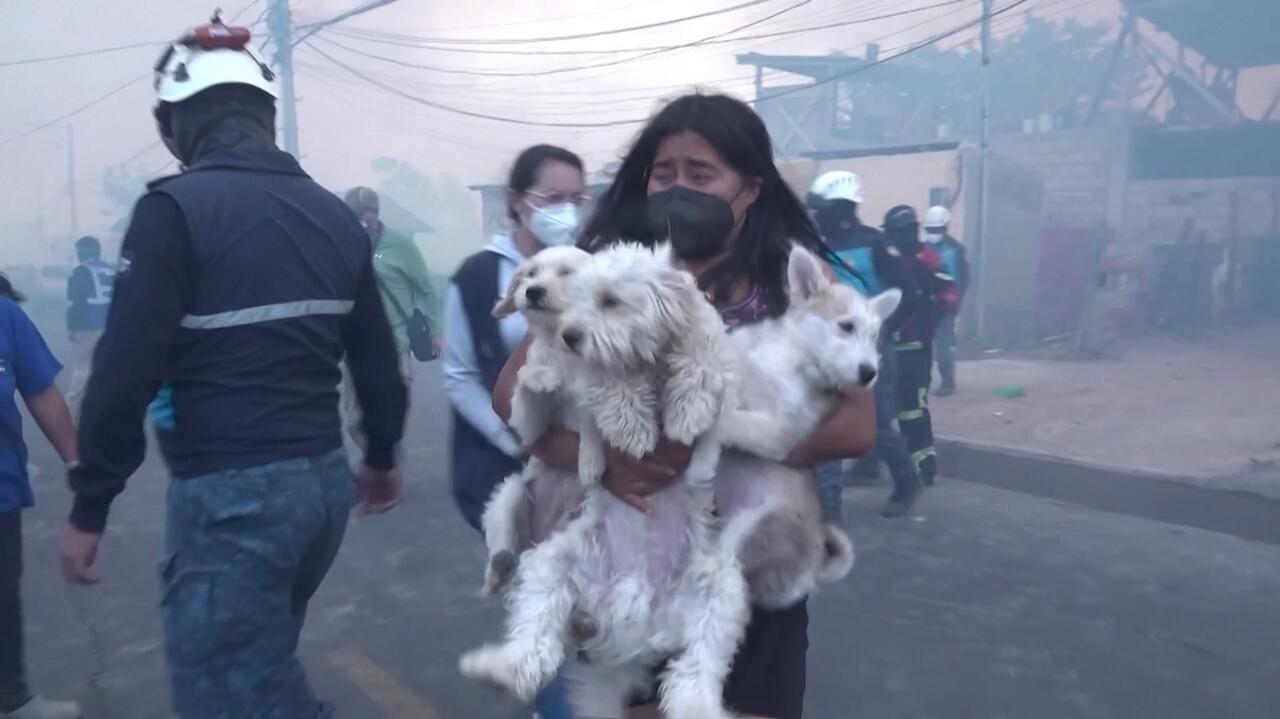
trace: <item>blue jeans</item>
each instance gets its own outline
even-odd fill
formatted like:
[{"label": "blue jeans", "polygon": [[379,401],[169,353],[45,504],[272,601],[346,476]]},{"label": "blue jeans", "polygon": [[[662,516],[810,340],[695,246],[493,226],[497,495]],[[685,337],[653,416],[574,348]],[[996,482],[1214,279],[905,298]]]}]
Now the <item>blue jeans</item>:
[{"label": "blue jeans", "polygon": [[[904,499],[918,491],[920,482],[917,472],[910,460],[905,440],[893,423],[898,416],[896,356],[893,348],[884,348],[881,359],[877,380],[873,388],[877,427],[873,453],[865,459],[874,466],[880,461],[886,462],[893,480],[895,498]],[[842,498],[843,480],[842,461],[820,464],[816,471],[825,521],[837,523],[842,520]]]},{"label": "blue jeans", "polygon": [[343,450],[320,456],[172,481],[168,491],[168,520],[162,574],[162,613],[174,711],[185,719],[246,719],[331,717],[332,708],[318,700],[295,653],[309,602],[337,555],[355,499],[354,479]]}]

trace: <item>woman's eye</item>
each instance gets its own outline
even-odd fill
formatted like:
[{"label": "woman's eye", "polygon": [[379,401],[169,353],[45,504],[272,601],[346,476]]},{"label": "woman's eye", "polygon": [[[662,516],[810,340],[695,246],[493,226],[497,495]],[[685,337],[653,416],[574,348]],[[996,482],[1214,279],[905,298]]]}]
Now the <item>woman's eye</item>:
[{"label": "woman's eye", "polygon": [[600,304],[603,308],[612,309],[619,306],[620,302],[615,296],[605,294],[600,299]]},{"label": "woman's eye", "polygon": [[855,329],[855,324],[851,321],[843,321],[838,324],[840,330],[847,334],[852,334]]}]

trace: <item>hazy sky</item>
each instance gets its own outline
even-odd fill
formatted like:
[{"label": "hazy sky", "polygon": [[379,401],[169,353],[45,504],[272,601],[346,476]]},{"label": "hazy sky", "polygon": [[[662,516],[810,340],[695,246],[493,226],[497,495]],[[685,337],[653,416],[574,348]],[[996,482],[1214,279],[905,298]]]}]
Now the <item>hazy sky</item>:
[{"label": "hazy sky", "polygon": [[[704,45],[574,72],[544,71],[614,62],[642,54],[644,49],[699,41],[759,21],[734,35],[782,31],[942,4],[942,0],[767,0],[735,11],[671,26],[581,40],[514,45],[442,45],[453,50],[428,50],[325,34],[318,35],[314,47],[382,82],[431,101],[477,113],[537,122],[603,123],[644,118],[661,98],[695,85],[751,96],[752,70],[735,64],[735,52],[822,54],[838,49],[860,54],[867,41],[878,41],[887,53],[975,18],[979,2],[961,3],[887,20],[775,38]],[[42,231],[49,239],[68,233],[66,125],[73,127],[80,231],[104,233],[117,216],[100,194],[103,168],[126,160],[155,173],[170,160],[154,138],[150,70],[165,41],[209,17],[211,0],[12,0],[0,31],[0,77],[8,106],[0,118],[0,142],[70,111],[140,76],[144,78],[66,121],[0,147],[0,262],[45,259],[45,251],[31,240]],[[637,126],[578,129],[519,126],[452,114],[399,98],[348,73],[310,47],[300,46],[296,55],[301,145],[305,168],[331,188],[372,181],[371,158],[394,155],[432,173],[448,171],[467,183],[498,181],[515,153],[525,145],[543,141],[562,144],[582,154],[593,170],[615,157]],[[519,0],[455,3],[402,0],[347,22],[345,27],[424,38],[491,40],[571,35],[633,26],[744,4],[747,0],[562,0],[554,2]],[[1111,19],[1118,15],[1118,0],[1031,0],[1026,6],[1039,15]],[[294,21],[300,25],[358,5],[362,0],[294,0]],[[3,66],[8,61],[134,43],[155,43],[147,47],[49,63]],[[241,25],[259,18],[266,0],[220,0],[226,19],[239,13]],[[521,55],[460,53],[456,49],[605,50],[611,54]],[[408,68],[334,47],[332,40],[358,50],[438,70]],[[440,70],[500,73],[545,72],[525,77],[476,76]],[[1018,20],[1013,13],[997,20],[996,33],[1012,31]]]}]

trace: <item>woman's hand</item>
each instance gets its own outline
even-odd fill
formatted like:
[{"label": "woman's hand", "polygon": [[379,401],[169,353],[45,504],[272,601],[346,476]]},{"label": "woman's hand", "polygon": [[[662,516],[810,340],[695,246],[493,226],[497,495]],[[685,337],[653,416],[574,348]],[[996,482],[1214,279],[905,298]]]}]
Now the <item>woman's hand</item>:
[{"label": "woman's hand", "polygon": [[606,446],[606,470],[602,480],[603,487],[637,510],[647,513],[652,509],[647,497],[672,485],[687,468],[692,455],[692,447],[662,439],[652,453],[638,460],[612,447]]}]

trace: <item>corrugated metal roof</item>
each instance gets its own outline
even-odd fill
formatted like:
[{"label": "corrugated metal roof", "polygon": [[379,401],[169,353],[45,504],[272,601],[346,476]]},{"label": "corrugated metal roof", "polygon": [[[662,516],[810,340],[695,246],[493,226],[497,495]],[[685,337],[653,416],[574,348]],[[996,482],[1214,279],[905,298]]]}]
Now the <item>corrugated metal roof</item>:
[{"label": "corrugated metal roof", "polygon": [[1219,67],[1234,69],[1280,64],[1280,43],[1275,40],[1280,25],[1280,0],[1124,0],[1127,7],[1139,17],[1151,23]]}]

